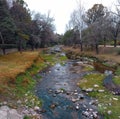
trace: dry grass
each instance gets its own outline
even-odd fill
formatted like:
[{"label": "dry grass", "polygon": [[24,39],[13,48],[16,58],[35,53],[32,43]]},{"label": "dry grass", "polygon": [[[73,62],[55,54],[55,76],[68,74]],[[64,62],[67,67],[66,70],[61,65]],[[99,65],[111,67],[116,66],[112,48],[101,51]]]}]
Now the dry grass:
[{"label": "dry grass", "polygon": [[64,50],[67,51],[73,51],[77,53],[80,53],[85,54],[89,56],[93,56],[99,58],[101,60],[107,60],[113,62],[119,63],[120,65],[120,55],[117,55],[117,53],[119,49],[119,48],[108,47],[108,48],[101,47],[99,48],[100,52],[100,53],[101,54],[97,55],[94,50],[94,52],[89,51],[85,51],[81,52],[80,49],[80,48],[66,47],[64,47]]},{"label": "dry grass", "polygon": [[13,81],[13,83],[15,79],[18,74],[26,72],[24,71],[29,68],[33,64],[34,60],[36,60],[39,54],[39,52],[37,51],[32,52],[28,51],[27,52],[23,52],[21,55],[19,52],[6,55],[0,57],[0,84],[2,85],[6,85],[9,81]]}]

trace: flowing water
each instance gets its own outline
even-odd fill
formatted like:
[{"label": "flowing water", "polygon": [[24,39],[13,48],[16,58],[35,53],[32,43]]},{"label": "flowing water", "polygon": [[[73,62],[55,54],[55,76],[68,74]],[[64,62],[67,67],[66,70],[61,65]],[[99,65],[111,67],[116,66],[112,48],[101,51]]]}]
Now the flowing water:
[{"label": "flowing water", "polygon": [[100,117],[97,112],[97,107],[91,103],[94,99],[91,98],[85,95],[81,90],[76,84],[78,83],[82,76],[89,72],[83,72],[82,70],[82,66],[76,61],[68,61],[63,65],[59,64],[59,63],[52,67],[47,69],[48,70],[42,71],[39,75],[43,76],[42,77],[42,80],[37,84],[36,89],[36,94],[39,98],[43,100],[43,104],[41,114],[42,112],[43,118],[44,119],[91,119],[95,118],[95,113],[97,116],[96,118],[99,119]]}]

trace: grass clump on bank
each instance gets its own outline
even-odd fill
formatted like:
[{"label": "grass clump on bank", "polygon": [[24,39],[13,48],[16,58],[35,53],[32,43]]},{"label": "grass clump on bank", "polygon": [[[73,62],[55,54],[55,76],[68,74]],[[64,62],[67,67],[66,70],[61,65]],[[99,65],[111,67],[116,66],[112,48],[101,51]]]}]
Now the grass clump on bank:
[{"label": "grass clump on bank", "polygon": [[21,55],[19,52],[6,55],[2,56],[0,56],[0,93],[7,93],[8,89],[9,91],[11,87],[14,88],[15,88],[16,78],[18,74],[21,74],[25,72],[28,68],[32,66],[33,63],[37,58],[39,54],[39,52],[35,51],[37,52],[31,52],[27,51],[29,52],[23,52]]},{"label": "grass clump on bank", "polygon": [[[62,60],[63,61],[62,59],[66,59],[61,56],[60,56],[56,58],[55,54],[46,54],[42,51],[37,51],[31,52],[27,51],[29,52],[23,52],[22,54],[18,53],[14,53],[3,56],[0,57],[0,67],[1,65],[0,72],[0,89],[1,97],[0,101],[10,100],[10,102],[9,106],[12,107],[16,108],[21,105],[17,104],[17,100],[19,102],[20,99],[21,104],[22,105],[25,105],[29,107],[33,107],[37,105],[37,106],[41,106],[42,102],[39,98],[34,95],[33,90],[36,83],[36,81],[40,80],[41,78],[41,76],[37,73],[43,69],[49,66],[53,65],[57,62]],[[12,100],[14,101],[11,102],[11,99]],[[34,77],[35,79],[32,78]]]},{"label": "grass clump on bank", "polygon": [[[103,83],[104,75],[102,74],[95,73],[91,74],[85,75],[85,77],[81,80],[79,84],[80,88],[85,89],[89,88],[93,88],[93,91],[88,93],[88,95],[97,99],[98,99],[99,104],[98,102],[98,104],[99,112],[104,115],[104,118],[111,119],[118,119],[120,116],[120,97],[118,96],[116,96],[111,93],[106,89],[105,88],[103,85]],[[101,90],[103,90],[103,92],[98,92]],[[97,87],[94,86],[97,85]],[[109,113],[110,111],[110,115]]]}]

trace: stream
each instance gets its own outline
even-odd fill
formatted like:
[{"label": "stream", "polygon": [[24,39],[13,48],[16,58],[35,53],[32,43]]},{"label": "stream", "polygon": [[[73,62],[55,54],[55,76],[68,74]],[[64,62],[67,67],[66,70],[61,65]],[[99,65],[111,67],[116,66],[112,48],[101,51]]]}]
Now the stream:
[{"label": "stream", "polygon": [[41,112],[43,116],[43,119],[102,119],[97,110],[97,100],[93,99],[92,98],[87,96],[77,85],[77,84],[82,77],[89,72],[83,72],[82,69],[83,68],[80,61],[74,60],[69,60],[63,65],[59,64],[59,63],[48,69],[39,73],[40,76],[42,76],[42,80],[39,82],[38,83],[36,87],[36,94],[39,98],[43,100],[43,104]]}]

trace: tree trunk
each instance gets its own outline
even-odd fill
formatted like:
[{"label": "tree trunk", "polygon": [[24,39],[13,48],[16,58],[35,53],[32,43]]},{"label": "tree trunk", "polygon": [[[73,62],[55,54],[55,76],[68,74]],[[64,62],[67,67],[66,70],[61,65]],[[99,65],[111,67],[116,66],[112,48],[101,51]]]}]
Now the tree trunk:
[{"label": "tree trunk", "polygon": [[114,47],[118,46],[117,45],[117,38],[114,38]]},{"label": "tree trunk", "polygon": [[106,47],[106,38],[104,36],[104,47]]},{"label": "tree trunk", "polygon": [[22,52],[22,42],[20,38],[19,41],[18,46],[18,50],[21,54]]},{"label": "tree trunk", "polygon": [[99,51],[98,44],[95,44],[96,54],[99,54]]},{"label": "tree trunk", "polygon": [[4,56],[6,53],[5,48],[2,48],[3,54]]},{"label": "tree trunk", "polygon": [[34,51],[34,45],[31,45],[31,50]]},{"label": "tree trunk", "polygon": [[3,44],[5,44],[1,31],[0,33],[0,37],[2,41],[2,47],[3,55],[5,55],[6,54],[5,49],[5,45]]},{"label": "tree trunk", "polygon": [[80,45],[81,53],[83,50],[83,45],[81,41]]}]

